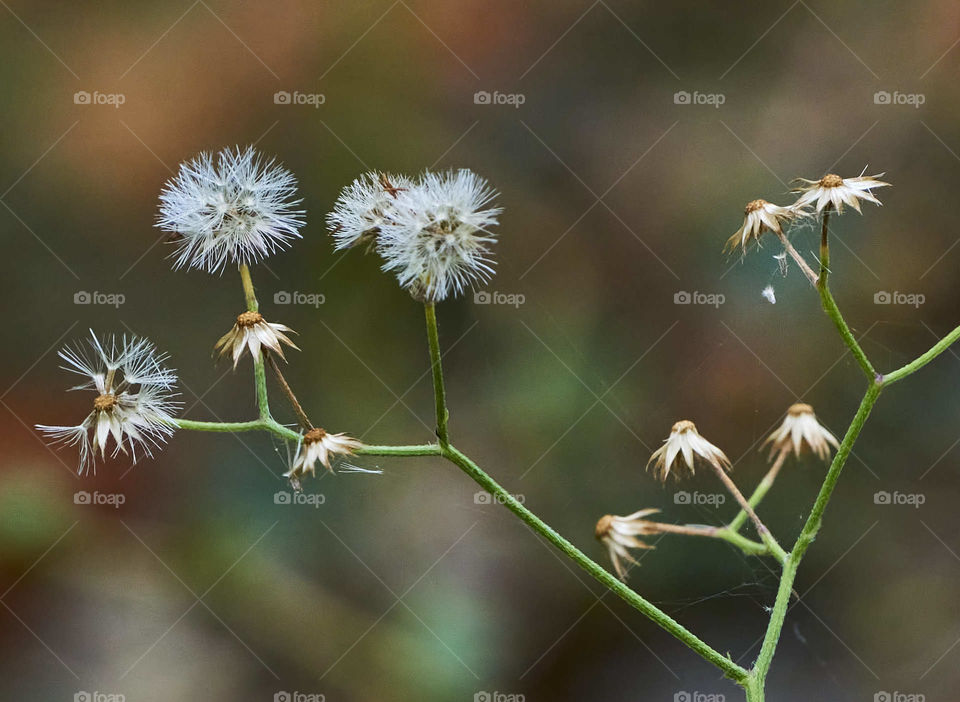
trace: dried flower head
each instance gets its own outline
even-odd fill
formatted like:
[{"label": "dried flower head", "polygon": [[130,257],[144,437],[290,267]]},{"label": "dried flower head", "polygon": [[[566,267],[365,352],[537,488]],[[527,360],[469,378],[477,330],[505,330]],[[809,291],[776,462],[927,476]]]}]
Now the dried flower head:
[{"label": "dried flower head", "polygon": [[869,191],[873,189],[891,185],[878,179],[885,174],[881,173],[874,176],[860,176],[846,179],[834,174],[828,174],[816,181],[797,179],[802,185],[793,191],[802,193],[793,207],[802,208],[816,201],[816,211],[818,215],[831,206],[842,214],[844,205],[851,205],[859,214],[861,210],[859,200],[866,200],[881,206],[880,201]]},{"label": "dried flower head", "polygon": [[266,161],[252,147],[244,149],[225,149],[217,154],[203,153],[181,166],[178,175],[167,183],[160,197],[161,204],[157,227],[177,235],[174,268],[196,268],[214,272],[221,271],[227,262],[238,264],[255,263],[288,245],[292,239],[300,237],[299,229],[304,223],[302,210],[294,209],[302,202],[296,197],[296,178],[272,160]]},{"label": "dried flower head", "polygon": [[596,538],[607,547],[609,555],[618,576],[621,580],[626,580],[626,571],[622,559],[634,564],[638,563],[627,550],[631,548],[650,549],[655,548],[636,538],[640,536],[645,536],[659,533],[653,523],[643,519],[647,516],[659,512],[659,509],[647,508],[626,516],[605,515],[597,523],[595,530]]},{"label": "dried flower head", "polygon": [[769,436],[764,445],[771,444],[770,458],[781,453],[788,453],[792,450],[798,458],[803,452],[810,451],[822,460],[829,460],[831,451],[829,447],[839,448],[839,444],[835,436],[819,422],[811,405],[797,402],[790,407],[781,425]]},{"label": "dried flower head", "polygon": [[782,235],[782,224],[787,223],[804,214],[802,210],[795,207],[784,207],[773,204],[761,199],[756,199],[746,204],[744,211],[745,217],[741,228],[730,237],[725,246],[725,251],[732,251],[739,247],[745,252],[748,244],[753,240],[758,241],[764,232],[771,231]]},{"label": "dried flower head", "polygon": [[37,429],[47,435],[53,442],[79,447],[79,473],[94,469],[97,450],[105,458],[109,441],[113,439],[112,457],[128,451],[136,464],[138,449],[152,457],[154,448],[159,448],[174,431],[173,414],[180,405],[174,400],[177,377],[174,371],[162,366],[168,356],[158,353],[152,343],[137,336],[107,337],[101,342],[91,329],[91,339],[85,344],[63,348],[58,355],[65,363],[64,370],[83,376],[87,379],[70,390],[92,390],[96,392],[91,411],[80,424],[73,426],[37,425]]},{"label": "dried flower head", "polygon": [[236,322],[232,329],[218,340],[214,348],[215,353],[219,349],[221,358],[231,352],[234,370],[244,352],[248,350],[254,359],[260,358],[261,346],[269,349],[286,361],[281,344],[285,344],[295,349],[300,350],[283,332],[297,333],[285,325],[267,322],[259,312],[248,311],[238,315]]},{"label": "dried flower head", "polygon": [[460,293],[475,283],[487,281],[492,276],[494,263],[490,247],[496,240],[489,228],[497,224],[501,208],[487,207],[497,194],[484,179],[465,169],[437,174],[426,171],[413,187],[398,192],[391,219],[381,224],[378,250],[385,260],[383,270],[395,272],[401,285],[415,297],[425,301],[436,302]]},{"label": "dried flower head", "polygon": [[358,245],[375,243],[383,225],[395,218],[394,205],[399,193],[410,189],[414,186],[409,178],[371,171],[361,176],[343,190],[336,201],[334,209],[327,217],[327,224],[335,243],[335,250],[351,248]]},{"label": "dried flower head", "polygon": [[301,443],[289,469],[284,475],[290,479],[294,484],[298,484],[300,478],[307,474],[315,475],[315,467],[318,462],[332,473],[331,459],[336,455],[348,456],[363,446],[362,442],[343,433],[331,434],[320,428],[314,428],[303,435]]},{"label": "dried flower head", "polygon": [[[663,446],[653,453],[647,464],[654,463],[654,474],[660,481],[665,481],[676,463],[678,470],[674,473],[679,479],[681,467],[685,466],[689,473],[693,474],[696,460],[703,460],[720,470],[724,469],[729,470],[731,465],[729,459],[722,451],[699,434],[693,422],[686,420],[674,423],[670,435],[665,441]],[[682,457],[682,464],[677,459]]]}]

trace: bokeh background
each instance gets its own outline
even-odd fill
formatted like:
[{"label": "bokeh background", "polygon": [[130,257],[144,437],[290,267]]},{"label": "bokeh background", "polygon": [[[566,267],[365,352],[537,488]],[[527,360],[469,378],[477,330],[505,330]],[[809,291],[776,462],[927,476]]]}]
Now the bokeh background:
[{"label": "bokeh background", "polygon": [[[163,453],[134,467],[119,459],[78,478],[73,453],[46,449],[32,424],[77,422],[89,398],[63,392],[72,379],[57,368],[56,348],[93,330],[146,334],[173,357],[189,418],[244,419],[254,412],[250,372],[212,363],[211,346],[243,308],[238,276],[171,271],[168,246],[153,225],[159,191],[179,163],[202,150],[253,143],[299,177],[308,222],[301,242],[253,271],[267,317],[296,328],[303,353],[290,353],[288,377],[321,424],[377,443],[430,441],[432,404],[421,311],[368,256],[333,254],[323,221],[341,187],[365,170],[470,167],[502,192],[498,274],[486,291],[522,297],[522,304],[477,304],[471,296],[441,305],[440,318],[455,441],[557,529],[599,560],[606,556],[591,534],[599,515],[659,506],[668,521],[720,524],[735,512],[731,503],[705,504],[721,491],[708,475],[663,488],[643,468],[676,419],[689,418],[736,460],[734,477],[749,491],[765,472],[759,444],[790,403],[802,397],[838,435],[854,413],[864,383],[798,270],[780,275],[773,243],[739,261],[719,251],[755,196],[786,204],[793,177],[887,172],[882,206],[835,220],[833,290],[877,367],[890,370],[918,355],[957,323],[960,254],[954,208],[960,177],[960,7],[954,2],[632,3],[615,0],[544,2],[124,2],[76,3],[5,0],[0,11],[3,93],[0,229],[4,243],[0,509],[0,697],[65,701],[82,692],[122,695],[128,700],[211,699],[269,700],[284,692],[343,700],[553,700],[736,700],[741,693],[707,664],[580,573],[502,508],[476,500],[476,487],[453,467],[433,459],[353,460],[383,475],[341,474],[308,482],[306,492],[325,496],[321,507],[276,505],[286,451],[265,436],[178,434]],[[960,676],[960,526],[957,522],[960,358],[952,352],[882,397],[843,476],[821,533],[803,566],[768,688],[773,700],[953,699]],[[744,558],[726,545],[665,538],[631,575],[631,585],[744,665],[755,656],[776,582],[768,563]],[[806,460],[788,465],[761,513],[783,541],[793,542],[826,468]],[[120,507],[74,504],[80,490],[123,497]],[[74,304],[79,292],[123,295],[123,304]],[[274,303],[278,292],[323,295],[321,305]],[[722,296],[723,304],[674,304],[680,292]],[[816,233],[795,229],[794,242],[813,261]],[[922,506],[877,504],[877,492],[899,493]],[[880,292],[909,294],[917,304],[874,304]],[[704,504],[677,504],[679,489],[688,491]],[[760,295],[767,284],[777,291],[773,306]]]}]

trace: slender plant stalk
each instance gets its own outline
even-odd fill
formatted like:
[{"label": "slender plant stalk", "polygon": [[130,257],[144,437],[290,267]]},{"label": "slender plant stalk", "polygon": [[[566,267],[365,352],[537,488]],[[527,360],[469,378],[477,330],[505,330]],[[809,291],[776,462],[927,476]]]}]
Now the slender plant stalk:
[{"label": "slender plant stalk", "polygon": [[816,274],[799,252],[795,249],[782,231],[776,231],[776,233],[786,251],[794,260],[798,265],[804,274],[814,287],[816,287],[818,278]]},{"label": "slender plant stalk", "polygon": [[[260,419],[270,419],[271,417],[267,392],[265,369],[262,353],[253,359],[256,394]],[[244,292],[247,310],[251,312],[258,312],[259,306],[249,269],[246,264],[240,264],[239,269]]]},{"label": "slender plant stalk", "polygon": [[267,363],[274,372],[280,386],[292,407],[304,431],[309,431],[313,429],[313,425],[284,376],[276,360],[273,355],[267,352],[263,352]]},{"label": "slender plant stalk", "polygon": [[942,353],[960,337],[960,326],[958,326],[934,345],[931,349],[926,352],[913,361],[894,371],[884,376],[883,381],[886,386],[899,381],[915,372],[933,360]]},{"label": "slender plant stalk", "polygon": [[759,517],[722,466],[710,463],[726,488],[734,497],[753,522],[758,534],[774,556],[782,563],[786,557],[786,553]]},{"label": "slender plant stalk", "polygon": [[446,406],[445,389],[442,370],[438,328],[434,302],[424,302],[428,341],[430,353],[435,398],[436,416],[436,432],[441,446],[447,445],[449,441],[447,424],[448,424],[449,413]]},{"label": "slender plant stalk", "polygon": [[[748,500],[750,507],[755,509],[765,496],[772,486],[778,474],[784,463],[789,451],[780,451],[767,473],[758,485]],[[746,521],[749,517],[748,513],[742,508],[727,527],[731,532],[738,533]]]}]

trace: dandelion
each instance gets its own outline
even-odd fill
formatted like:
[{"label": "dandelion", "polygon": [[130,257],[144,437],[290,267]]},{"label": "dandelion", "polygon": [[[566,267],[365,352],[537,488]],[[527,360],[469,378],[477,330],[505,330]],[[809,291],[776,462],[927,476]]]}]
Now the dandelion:
[{"label": "dandelion", "polygon": [[659,533],[654,523],[643,520],[646,516],[659,512],[659,509],[647,508],[626,516],[605,515],[596,523],[595,534],[597,539],[607,547],[610,558],[618,577],[622,580],[626,580],[626,570],[622,562],[624,560],[636,565],[638,563],[627,550],[631,548],[650,549],[654,547],[640,540],[637,536],[646,536]]},{"label": "dandelion", "polygon": [[767,285],[761,292],[762,297],[767,300],[771,304],[776,304],[776,295],[773,286]]},{"label": "dandelion", "polygon": [[286,361],[281,344],[285,344],[295,349],[300,350],[283,332],[297,333],[285,325],[267,322],[259,312],[248,311],[239,315],[235,324],[231,330],[220,338],[215,345],[214,351],[219,350],[221,358],[231,352],[235,370],[244,351],[248,350],[254,359],[258,359],[261,351],[261,346],[273,351],[282,359]]},{"label": "dandelion", "polygon": [[383,226],[395,218],[395,204],[398,194],[411,189],[413,185],[409,178],[374,172],[370,172],[361,176],[343,190],[336,201],[334,209],[327,217],[327,224],[335,243],[335,250],[347,249],[363,244],[370,244],[375,242]]},{"label": "dandelion", "polygon": [[780,426],[769,436],[764,445],[771,444],[770,457],[792,451],[798,458],[802,452],[813,452],[820,460],[828,460],[831,452],[830,447],[839,448],[839,444],[835,436],[818,421],[813,409],[809,404],[797,403],[788,408],[786,416]]},{"label": "dandelion", "polygon": [[221,271],[227,262],[238,264],[255,263],[288,245],[292,239],[300,237],[299,229],[304,223],[302,210],[294,209],[302,201],[296,198],[296,178],[272,160],[267,161],[252,148],[225,149],[217,154],[203,153],[181,166],[178,175],[167,183],[160,197],[161,204],[157,227],[177,235],[174,268],[196,268],[213,272]]},{"label": "dandelion", "polygon": [[488,206],[497,194],[484,179],[465,169],[438,174],[426,172],[413,187],[397,192],[392,218],[382,224],[377,249],[384,259],[383,270],[395,272],[401,286],[409,290],[414,297],[430,302],[438,302],[452,295],[458,295],[475,283],[488,281],[492,275],[494,263],[490,246],[497,241],[489,228],[497,224],[501,208]]},{"label": "dandelion", "polygon": [[320,428],[314,428],[303,435],[302,441],[289,469],[284,475],[298,486],[300,478],[307,474],[315,475],[315,467],[318,462],[332,473],[331,459],[337,455],[347,456],[363,446],[362,442],[343,433],[331,434]]},{"label": "dandelion", "polygon": [[86,380],[70,390],[92,390],[97,393],[92,404],[92,410],[80,424],[73,426],[36,425],[37,429],[49,437],[52,442],[79,447],[79,473],[94,469],[97,451],[104,460],[111,437],[114,443],[110,457],[129,452],[135,464],[138,450],[152,457],[154,449],[159,449],[175,429],[173,415],[180,405],[174,400],[177,377],[174,371],[163,366],[168,356],[158,353],[152,343],[137,336],[107,337],[102,341],[91,331],[91,340],[76,347],[65,347],[58,354],[65,363],[64,370],[84,376]]},{"label": "dandelion", "polygon": [[818,215],[831,206],[841,215],[844,205],[851,205],[859,214],[861,210],[859,200],[866,200],[881,206],[881,202],[869,191],[876,188],[889,186],[889,183],[878,180],[884,173],[869,177],[861,176],[845,179],[835,174],[827,174],[817,181],[798,179],[802,186],[793,191],[802,193],[793,207],[801,208],[816,202],[816,211]]},{"label": "dandelion", "polygon": [[782,224],[789,222],[804,214],[803,210],[796,206],[786,207],[778,206],[761,199],[756,199],[746,204],[744,211],[745,217],[741,228],[730,237],[725,246],[725,251],[731,251],[740,246],[745,253],[747,246],[752,239],[758,241],[764,232],[771,231],[782,236]]},{"label": "dandelion", "polygon": [[[679,472],[685,465],[690,474],[694,474],[695,462],[699,460],[705,461],[713,467],[722,475],[724,469],[729,470],[731,465],[729,459],[722,451],[699,434],[693,422],[686,420],[674,423],[670,435],[665,441],[663,446],[653,453],[647,464],[654,463],[654,473],[659,480],[665,481],[676,463],[678,471],[674,473],[679,478]],[[682,463],[676,460],[682,457]]]}]

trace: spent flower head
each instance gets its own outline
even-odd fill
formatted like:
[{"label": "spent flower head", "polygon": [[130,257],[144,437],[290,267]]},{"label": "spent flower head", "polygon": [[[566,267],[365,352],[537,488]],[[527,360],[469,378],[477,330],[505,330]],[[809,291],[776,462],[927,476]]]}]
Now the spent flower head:
[{"label": "spent flower head", "polygon": [[718,448],[700,435],[692,421],[683,420],[674,424],[668,437],[662,446],[653,453],[647,464],[648,468],[653,462],[655,477],[663,482],[667,479],[672,469],[676,467],[674,474],[678,479],[685,468],[690,474],[694,473],[696,461],[705,461],[719,470],[729,470],[731,465],[726,455]]},{"label": "spent flower head", "polygon": [[91,329],[91,339],[74,347],[66,346],[58,354],[65,363],[64,370],[83,376],[86,380],[70,390],[90,390],[95,392],[91,411],[79,424],[72,426],[37,425],[37,429],[49,437],[52,442],[79,447],[79,473],[94,469],[98,450],[101,458],[105,458],[109,442],[113,439],[112,458],[121,452],[130,454],[135,464],[139,451],[152,457],[154,449],[159,449],[174,430],[173,414],[180,406],[174,399],[177,377],[174,371],[163,366],[168,356],[158,353],[151,341],[136,336],[106,337],[101,341]]},{"label": "spent flower head", "polygon": [[793,191],[801,194],[794,205],[795,208],[803,208],[816,202],[816,213],[820,214],[830,206],[842,215],[844,205],[851,205],[857,212],[861,212],[859,201],[865,200],[881,206],[881,202],[869,191],[876,188],[888,186],[891,184],[879,180],[885,173],[881,173],[874,176],[863,176],[843,178],[835,174],[828,174],[815,181],[800,178],[796,181],[802,185]]},{"label": "spent flower head", "polygon": [[397,176],[379,172],[370,172],[362,175],[341,191],[332,212],[327,215],[327,224],[334,241],[336,250],[346,249],[362,244],[370,244],[375,242],[383,226],[395,218],[395,211],[394,207],[398,194],[413,187],[412,181],[404,176]]},{"label": "spent flower head", "polygon": [[295,349],[300,350],[284,332],[297,333],[283,324],[267,322],[259,312],[249,311],[240,314],[231,330],[221,337],[215,345],[214,349],[222,357],[228,354],[232,354],[233,365],[235,370],[239,360],[247,349],[255,360],[260,357],[261,347],[269,349],[286,361],[281,344],[285,344]]},{"label": "spent flower head", "polygon": [[636,564],[638,563],[627,550],[631,548],[650,549],[655,548],[636,537],[660,533],[653,523],[643,518],[660,511],[654,508],[647,508],[625,516],[604,515],[596,524],[595,533],[596,538],[607,548],[611,560],[618,577],[622,580],[626,580],[626,570],[623,564],[623,560]]},{"label": "spent flower head", "polygon": [[220,272],[227,263],[242,264],[255,263],[288,245],[292,239],[300,237],[299,229],[304,223],[302,210],[296,209],[302,200],[296,198],[296,178],[272,160],[266,160],[251,147],[221,150],[218,154],[202,153],[190,161],[182,164],[176,177],[168,181],[160,197],[160,212],[157,227],[177,235],[174,268],[196,268],[212,272]]},{"label": "spent flower head", "polygon": [[820,460],[829,460],[831,452],[830,447],[839,448],[839,444],[835,436],[818,421],[813,409],[809,404],[799,403],[790,406],[782,423],[764,442],[764,446],[771,444],[770,459],[781,453],[788,453],[792,450],[796,457],[807,451],[814,453]]},{"label": "spent flower head", "polygon": [[299,484],[299,479],[307,474],[314,475],[317,462],[328,470],[333,473],[332,460],[336,455],[347,456],[363,446],[362,442],[343,433],[331,434],[320,428],[313,428],[304,434],[295,456],[288,471],[284,474],[295,486]]},{"label": "spent flower head", "polygon": [[390,218],[382,223],[377,244],[379,252],[384,259],[383,270],[395,272],[401,286],[409,290],[415,298],[430,302],[438,302],[452,295],[459,295],[467,288],[490,279],[495,264],[491,249],[497,238],[489,229],[497,223],[501,208],[488,206],[497,194],[484,179],[466,169],[441,173],[425,172],[413,186],[397,192]]},{"label": "spent flower head", "polygon": [[760,237],[769,230],[782,235],[782,224],[789,222],[806,213],[802,209],[794,206],[784,207],[773,204],[761,199],[756,199],[745,205],[743,225],[728,240],[725,246],[725,251],[732,251],[739,247],[745,252],[748,244],[753,240],[759,241]]}]

